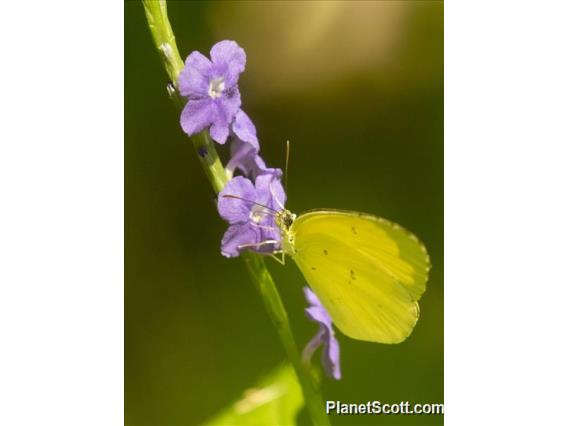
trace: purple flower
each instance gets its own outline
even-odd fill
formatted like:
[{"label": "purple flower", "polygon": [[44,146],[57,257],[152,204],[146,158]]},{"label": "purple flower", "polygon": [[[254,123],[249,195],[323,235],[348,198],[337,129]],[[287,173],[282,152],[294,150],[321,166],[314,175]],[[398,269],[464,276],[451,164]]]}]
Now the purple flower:
[{"label": "purple flower", "polygon": [[279,180],[283,174],[279,168],[271,168],[267,167],[263,159],[260,157],[251,144],[242,141],[238,139],[234,139],[231,143],[231,158],[227,164],[226,168],[230,173],[234,173],[235,169],[239,170],[246,176],[255,179],[259,176],[264,175],[270,175]]},{"label": "purple flower", "polygon": [[322,364],[327,375],[331,378],[338,380],[341,378],[339,352],[339,344],[334,334],[331,318],[315,294],[306,286],[303,291],[310,306],[305,309],[306,314],[309,319],[319,324],[319,329],[317,333],[306,346],[302,355],[304,362],[309,363],[313,354],[319,347],[323,345],[322,352]]},{"label": "purple flower", "polygon": [[254,186],[252,181],[242,176],[238,176],[231,179],[219,194],[218,201],[218,211],[222,218],[228,222],[230,226],[223,236],[221,247],[221,253],[227,257],[236,257],[244,250],[250,250],[262,253],[272,253],[280,248],[281,234],[274,221],[274,212],[282,209],[286,199],[285,193],[279,179],[275,179],[273,175],[261,175],[256,178]]},{"label": "purple flower", "polygon": [[256,132],[256,128],[246,113],[240,109],[235,116],[232,126],[232,130],[235,136],[243,143],[247,143],[251,145],[257,153],[260,149],[260,148]]},{"label": "purple flower", "polygon": [[256,128],[244,111],[240,110],[235,117],[232,127],[233,137],[231,143],[231,158],[227,164],[226,168],[232,175],[236,169],[239,169],[244,175],[254,180],[257,176],[265,174],[271,174],[274,178],[279,179],[282,177],[282,171],[277,168],[268,168],[262,158],[258,155],[259,149],[259,145],[256,133]]},{"label": "purple flower", "polygon": [[211,60],[195,50],[186,59],[185,66],[178,78],[178,85],[181,95],[188,97],[188,102],[182,112],[180,122],[184,131],[190,136],[199,132],[210,126],[210,135],[217,143],[224,144],[229,136],[229,127],[240,107],[241,103],[240,95],[237,84],[239,76],[245,69],[246,57],[244,50],[238,46],[237,42],[225,40],[214,45],[210,52]]}]

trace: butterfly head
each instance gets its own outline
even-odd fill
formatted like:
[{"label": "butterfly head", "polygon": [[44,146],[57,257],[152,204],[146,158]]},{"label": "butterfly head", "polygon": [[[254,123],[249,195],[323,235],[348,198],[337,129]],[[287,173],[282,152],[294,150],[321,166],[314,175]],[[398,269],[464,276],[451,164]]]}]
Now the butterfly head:
[{"label": "butterfly head", "polygon": [[288,231],[297,216],[286,209],[282,209],[276,213],[275,218],[275,222],[278,227],[283,231]]}]

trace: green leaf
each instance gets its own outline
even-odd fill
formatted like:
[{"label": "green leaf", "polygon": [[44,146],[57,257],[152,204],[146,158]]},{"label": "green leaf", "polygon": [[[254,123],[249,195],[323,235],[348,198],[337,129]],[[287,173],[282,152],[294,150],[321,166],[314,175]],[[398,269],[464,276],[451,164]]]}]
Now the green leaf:
[{"label": "green leaf", "polygon": [[234,426],[239,425],[280,425],[284,426],[296,424],[296,417],[304,402],[301,389],[297,381],[293,368],[287,363],[274,370],[260,381],[255,387],[245,390],[242,398],[205,423],[205,425],[229,425]]}]

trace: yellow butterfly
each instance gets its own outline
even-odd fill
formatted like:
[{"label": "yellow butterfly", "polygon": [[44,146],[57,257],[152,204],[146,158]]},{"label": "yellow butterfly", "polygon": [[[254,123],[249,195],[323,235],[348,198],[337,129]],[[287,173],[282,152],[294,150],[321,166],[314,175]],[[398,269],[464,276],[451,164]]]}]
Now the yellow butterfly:
[{"label": "yellow butterfly", "polygon": [[[419,307],[418,302],[425,290],[431,263],[425,247],[413,234],[398,225],[380,217],[358,212],[327,209],[312,210],[298,217],[285,208],[271,188],[272,195],[279,209],[275,209],[228,193],[222,197],[238,199],[262,208],[260,216],[267,214],[274,217],[274,223],[281,233],[281,241],[268,240],[258,243],[242,245],[238,248],[257,248],[280,243],[281,249],[271,253],[280,263],[285,263],[285,256],[289,255],[296,263],[306,280],[330,315],[335,325],[346,335],[355,339],[383,343],[400,343],[410,335],[419,317]],[[290,142],[287,142],[285,178],[287,174]],[[281,258],[276,257],[277,252],[281,254]]]},{"label": "yellow butterfly", "polygon": [[430,265],[429,256],[424,246],[415,236],[398,225],[376,216],[357,212],[336,210],[313,210],[297,217],[284,207],[275,214],[275,222],[282,234],[282,253],[293,259],[339,329],[346,335],[355,339],[383,343],[398,343],[404,341],[411,333],[419,317],[419,306],[417,302],[425,291]]}]

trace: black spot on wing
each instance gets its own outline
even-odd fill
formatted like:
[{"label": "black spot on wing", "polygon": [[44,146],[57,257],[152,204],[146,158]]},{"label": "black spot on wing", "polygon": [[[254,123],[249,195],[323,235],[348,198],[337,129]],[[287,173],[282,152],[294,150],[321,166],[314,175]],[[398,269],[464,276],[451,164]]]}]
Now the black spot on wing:
[{"label": "black spot on wing", "polygon": [[352,225],[351,230],[354,235],[357,235],[357,231],[355,227],[353,226]]},{"label": "black spot on wing", "polygon": [[324,255],[326,255],[327,257],[328,253],[327,249],[324,249],[323,251]]}]

